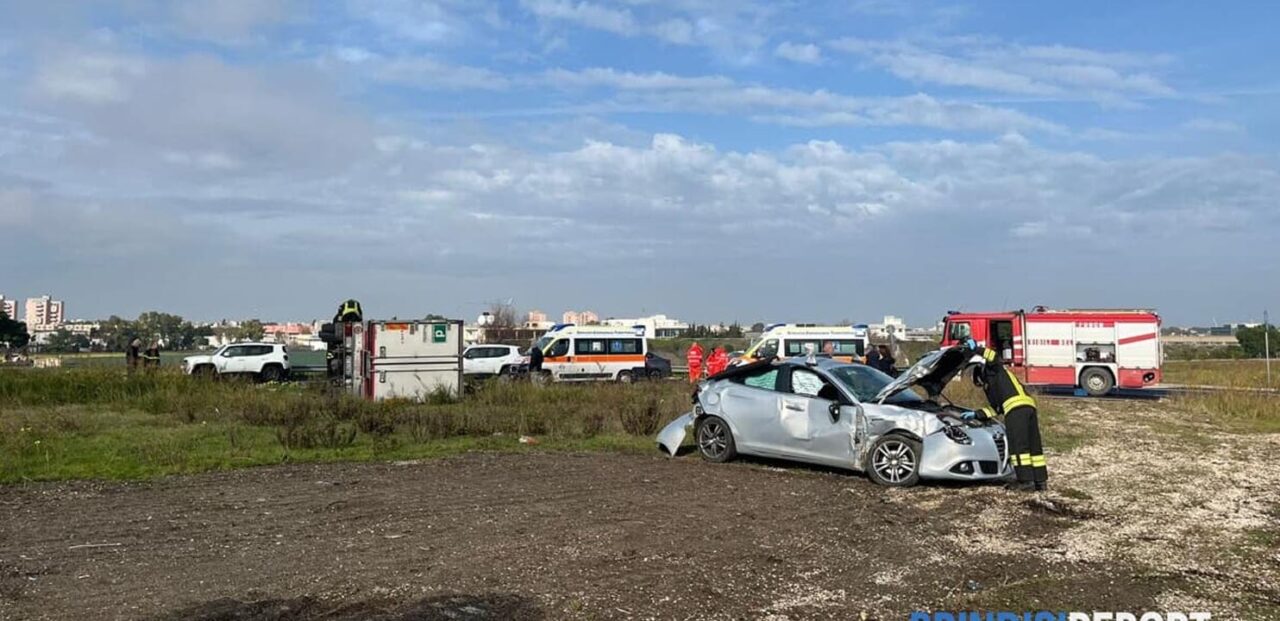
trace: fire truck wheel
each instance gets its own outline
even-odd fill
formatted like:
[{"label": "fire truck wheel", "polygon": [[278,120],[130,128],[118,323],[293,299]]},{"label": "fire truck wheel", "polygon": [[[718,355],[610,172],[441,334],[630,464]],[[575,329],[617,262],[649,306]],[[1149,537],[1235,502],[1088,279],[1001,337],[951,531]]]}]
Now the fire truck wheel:
[{"label": "fire truck wheel", "polygon": [[1114,385],[1114,381],[1109,370],[1104,368],[1092,367],[1086,369],[1081,373],[1080,380],[1080,384],[1087,394],[1094,397],[1098,397],[1103,396],[1110,392]]}]

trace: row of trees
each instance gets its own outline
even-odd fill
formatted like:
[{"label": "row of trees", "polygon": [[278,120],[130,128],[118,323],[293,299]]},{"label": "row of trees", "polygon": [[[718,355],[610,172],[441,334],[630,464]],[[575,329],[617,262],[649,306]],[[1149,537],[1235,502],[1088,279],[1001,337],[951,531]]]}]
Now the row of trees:
[{"label": "row of trees", "polygon": [[690,324],[688,330],[686,330],[682,336],[690,338],[710,338],[714,337],[723,338],[741,338],[745,335],[742,326],[735,322],[723,330],[719,330],[718,326],[714,327],[710,325],[702,324]]},{"label": "row of trees", "polygon": [[1241,328],[1236,331],[1236,337],[1245,356],[1253,358],[1265,356],[1268,331],[1271,351],[1271,355],[1275,356],[1276,351],[1280,348],[1280,329],[1275,326],[1269,326],[1264,330],[1263,325],[1251,328]]},{"label": "row of trees", "polygon": [[207,326],[197,326],[180,316],[166,313],[152,311],[141,314],[136,320],[125,319],[114,315],[105,321],[89,336],[58,330],[50,336],[42,350],[53,353],[64,353],[88,350],[124,351],[135,338],[141,340],[144,347],[157,340],[167,350],[191,350],[205,345],[207,337],[217,335],[224,336],[232,340],[260,340],[264,334],[263,324],[257,320],[246,321],[235,327],[215,329]]}]

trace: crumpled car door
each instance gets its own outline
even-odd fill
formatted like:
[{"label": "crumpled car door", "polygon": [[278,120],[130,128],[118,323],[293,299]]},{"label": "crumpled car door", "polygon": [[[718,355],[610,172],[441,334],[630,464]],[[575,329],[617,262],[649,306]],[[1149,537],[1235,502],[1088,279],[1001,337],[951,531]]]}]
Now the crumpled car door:
[{"label": "crumpled car door", "polygon": [[778,453],[784,444],[779,422],[779,413],[778,393],[769,390],[734,384],[730,384],[720,392],[719,414],[729,420],[736,431],[735,440],[741,449],[751,452]]},{"label": "crumpled car door", "polygon": [[809,437],[808,448],[811,459],[820,463],[846,468],[854,467],[853,447],[852,445],[857,408],[852,406],[841,406],[838,419],[833,421],[830,409],[833,402],[826,399],[810,398],[807,405],[807,413],[809,424]]}]

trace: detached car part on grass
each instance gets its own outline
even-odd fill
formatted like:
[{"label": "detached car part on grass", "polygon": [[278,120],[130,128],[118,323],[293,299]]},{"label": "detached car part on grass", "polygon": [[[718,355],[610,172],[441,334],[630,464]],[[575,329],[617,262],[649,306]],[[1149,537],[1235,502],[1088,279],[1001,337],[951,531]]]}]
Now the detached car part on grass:
[{"label": "detached car part on grass", "polygon": [[[891,486],[911,486],[923,478],[959,481],[995,481],[1011,475],[1004,426],[995,421],[962,420],[966,409],[938,401],[945,386],[968,363],[968,355],[952,347],[930,353],[896,379],[866,365],[844,363],[825,358],[795,358],[779,361],[760,361],[730,369],[701,383],[694,396],[694,410],[668,424],[657,436],[658,447],[674,456],[691,430],[701,456],[712,462],[726,461],[739,454],[788,459],[865,472],[876,483]],[[914,385],[925,390],[928,399],[909,389]]]}]

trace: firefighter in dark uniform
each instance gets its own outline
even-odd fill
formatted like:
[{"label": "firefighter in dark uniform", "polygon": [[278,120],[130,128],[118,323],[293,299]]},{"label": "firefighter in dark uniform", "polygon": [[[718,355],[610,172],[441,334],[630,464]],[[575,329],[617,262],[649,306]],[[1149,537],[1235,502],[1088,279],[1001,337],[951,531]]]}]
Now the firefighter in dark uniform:
[{"label": "firefighter in dark uniform", "polygon": [[334,318],[334,323],[357,322],[362,321],[363,314],[360,303],[356,300],[352,299],[348,299],[340,305],[339,309]]},{"label": "firefighter in dark uniform", "polygon": [[996,350],[977,345],[975,341],[967,335],[962,335],[960,346],[972,350],[975,355],[981,358],[982,363],[974,368],[973,377],[975,384],[983,389],[989,406],[965,416],[987,421],[1001,413],[1005,419],[1010,459],[1015,471],[1016,481],[1007,486],[1014,491],[1043,491],[1047,489],[1047,470],[1044,456],[1035,400],[1029,395],[1012,371],[1004,366],[1003,361]]},{"label": "firefighter in dark uniform", "polygon": [[340,305],[334,317],[331,326],[326,327],[329,334],[326,351],[326,365],[328,376],[332,379],[341,378],[343,371],[343,359],[346,353],[344,339],[345,330],[340,326],[345,323],[357,323],[363,320],[362,306],[357,300],[348,299]]}]

